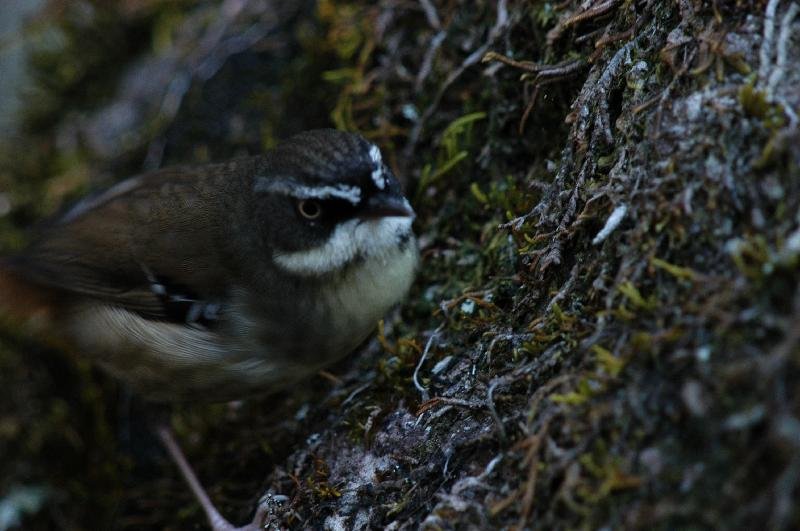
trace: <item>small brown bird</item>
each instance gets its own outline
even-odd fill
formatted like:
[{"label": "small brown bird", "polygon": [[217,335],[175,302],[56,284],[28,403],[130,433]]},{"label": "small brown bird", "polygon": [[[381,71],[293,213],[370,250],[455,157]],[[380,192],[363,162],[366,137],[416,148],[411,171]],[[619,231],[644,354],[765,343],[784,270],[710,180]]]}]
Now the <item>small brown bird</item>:
[{"label": "small brown bird", "polygon": [[[378,320],[407,293],[417,268],[418,252],[411,226],[414,214],[395,177],[382,160],[379,149],[360,136],[333,130],[314,130],[294,136],[266,154],[215,165],[170,168],[130,178],[104,192],[84,200],[44,228],[26,251],[0,261],[0,302],[0,309],[31,329],[41,330],[69,345],[152,401],[217,401],[239,399],[284,388],[348,354],[372,332]],[[168,430],[160,429],[159,434],[216,529],[234,529],[214,508]]]}]

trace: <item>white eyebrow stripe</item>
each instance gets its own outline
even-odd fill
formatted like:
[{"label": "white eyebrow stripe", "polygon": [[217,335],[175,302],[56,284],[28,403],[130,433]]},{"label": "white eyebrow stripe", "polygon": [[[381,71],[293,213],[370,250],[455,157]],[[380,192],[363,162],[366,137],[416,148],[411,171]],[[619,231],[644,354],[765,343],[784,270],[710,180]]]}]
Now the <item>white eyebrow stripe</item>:
[{"label": "white eyebrow stripe", "polygon": [[386,185],[386,179],[383,173],[382,167],[383,165],[380,150],[376,145],[372,145],[369,151],[369,155],[374,165],[374,168],[371,174],[372,179],[378,189],[383,190]]},{"label": "white eyebrow stripe", "polygon": [[260,177],[255,179],[254,192],[259,193],[277,193],[300,199],[326,199],[335,198],[347,201],[354,205],[358,204],[361,200],[361,190],[359,187],[340,184],[319,186],[313,187],[299,184],[293,181],[289,181],[278,179],[272,179]]}]

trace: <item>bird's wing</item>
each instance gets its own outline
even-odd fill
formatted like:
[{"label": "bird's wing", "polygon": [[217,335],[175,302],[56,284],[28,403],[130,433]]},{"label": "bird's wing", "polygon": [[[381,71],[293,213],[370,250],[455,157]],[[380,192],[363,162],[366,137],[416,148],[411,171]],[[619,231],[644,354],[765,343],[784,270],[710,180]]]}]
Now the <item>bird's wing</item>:
[{"label": "bird's wing", "polygon": [[149,318],[204,324],[216,318],[228,287],[229,272],[224,259],[226,242],[223,233],[225,199],[220,192],[219,182],[226,178],[224,166],[213,166],[203,169],[180,169],[164,170],[132,178],[100,194],[80,202],[63,216],[42,230],[40,237],[25,253],[13,259],[11,263],[17,273],[32,282],[85,298],[94,299],[123,307]]}]

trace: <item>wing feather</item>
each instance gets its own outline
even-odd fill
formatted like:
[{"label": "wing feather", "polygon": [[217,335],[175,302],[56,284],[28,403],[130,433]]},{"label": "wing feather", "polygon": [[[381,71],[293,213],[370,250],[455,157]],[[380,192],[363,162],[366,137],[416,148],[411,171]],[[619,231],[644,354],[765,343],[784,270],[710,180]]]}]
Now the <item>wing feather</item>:
[{"label": "wing feather", "polygon": [[117,185],[105,192],[80,202],[63,216],[43,229],[40,236],[26,252],[11,261],[12,268],[30,281],[68,293],[117,305],[148,318],[209,324],[217,317],[228,288],[230,273],[219,247],[225,239],[221,222],[224,218],[222,200],[213,193],[220,188],[211,181],[225,177],[217,166],[199,170],[183,168],[164,170],[132,178]]}]

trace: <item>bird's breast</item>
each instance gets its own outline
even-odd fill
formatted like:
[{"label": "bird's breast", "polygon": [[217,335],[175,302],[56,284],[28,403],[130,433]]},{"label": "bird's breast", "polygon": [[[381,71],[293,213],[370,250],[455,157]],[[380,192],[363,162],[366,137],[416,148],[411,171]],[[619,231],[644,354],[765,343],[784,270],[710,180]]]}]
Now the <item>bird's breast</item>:
[{"label": "bird's breast", "polygon": [[350,352],[369,335],[386,312],[403,299],[407,293],[414,278],[418,257],[415,242],[411,242],[394,253],[383,256],[367,258],[345,274],[337,283],[324,291],[324,307],[327,311],[323,334],[329,338],[329,343],[337,358]]},{"label": "bird's breast", "polygon": [[269,297],[271,303],[246,301],[252,294],[240,289],[228,316],[228,323],[219,330],[208,330],[183,324],[155,321],[115,306],[88,302],[77,307],[66,325],[78,346],[106,370],[129,384],[142,395],[161,401],[184,400],[223,401],[277,391],[311,374],[350,353],[369,335],[386,312],[405,296],[413,280],[418,258],[414,240],[394,251],[360,261],[330,283],[294,297]]},{"label": "bird's breast", "polygon": [[300,359],[312,372],[345,356],[358,346],[374,329],[385,313],[404,298],[414,278],[418,260],[416,243],[412,237],[387,252],[367,257],[353,264],[339,275],[320,284],[301,285],[299,291],[288,300],[268,301],[261,306],[260,318],[248,319],[257,329],[265,351],[270,352],[272,357],[285,358],[295,363]]}]

